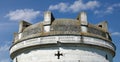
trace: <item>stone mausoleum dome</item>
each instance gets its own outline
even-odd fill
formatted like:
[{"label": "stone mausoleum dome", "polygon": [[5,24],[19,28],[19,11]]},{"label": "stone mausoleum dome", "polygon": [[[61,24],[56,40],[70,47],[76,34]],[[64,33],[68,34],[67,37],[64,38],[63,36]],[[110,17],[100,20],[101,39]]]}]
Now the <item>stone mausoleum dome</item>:
[{"label": "stone mausoleum dome", "polygon": [[87,18],[87,16],[85,12],[81,12],[78,16],[77,19],[55,19],[53,15],[50,11],[48,11],[44,13],[44,21],[34,24],[24,21],[21,21],[19,27],[19,31],[18,33],[14,33],[14,39],[13,44],[10,49],[10,53],[11,57],[13,60],[13,62],[112,62],[112,60],[115,55],[115,47],[113,43],[112,42],[107,26],[107,22],[105,21],[95,25],[88,23]]}]

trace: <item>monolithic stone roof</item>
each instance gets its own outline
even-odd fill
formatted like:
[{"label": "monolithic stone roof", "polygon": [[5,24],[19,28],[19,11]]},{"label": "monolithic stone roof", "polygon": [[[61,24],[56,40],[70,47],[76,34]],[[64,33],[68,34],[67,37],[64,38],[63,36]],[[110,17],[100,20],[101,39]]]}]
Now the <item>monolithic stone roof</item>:
[{"label": "monolithic stone roof", "polygon": [[77,19],[68,19],[70,18],[66,19],[65,18],[63,19],[55,19],[52,15],[52,14],[48,12],[47,14],[48,14],[47,16],[45,12],[44,21],[36,23],[37,24],[33,24],[23,21],[20,22],[19,32],[17,33],[15,33],[14,38],[14,43],[24,40],[31,38],[39,37],[44,36],[50,36],[65,35],[77,35],[82,36],[80,35],[89,36],[100,38],[108,41],[111,41],[111,38],[108,31],[107,30],[107,22],[103,22],[95,25],[88,23],[86,17],[87,17],[85,13],[84,12],[80,15],[79,15]]}]

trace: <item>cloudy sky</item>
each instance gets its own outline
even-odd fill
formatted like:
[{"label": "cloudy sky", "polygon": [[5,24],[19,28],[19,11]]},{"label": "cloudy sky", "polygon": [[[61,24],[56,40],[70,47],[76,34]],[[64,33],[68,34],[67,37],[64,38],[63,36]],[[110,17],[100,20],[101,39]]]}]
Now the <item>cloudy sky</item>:
[{"label": "cloudy sky", "polygon": [[43,12],[46,11],[52,11],[53,15],[54,13],[55,18],[71,18],[75,19],[77,16],[79,12],[83,11],[87,12],[88,16],[88,21],[93,24],[96,24],[103,21],[108,21],[109,25],[109,31],[111,34],[113,41],[113,42],[116,46],[116,55],[114,59],[114,62],[119,62],[120,56],[120,0],[0,0],[0,62],[10,62],[11,60],[9,56],[9,48],[13,40],[13,34],[14,32],[18,32],[18,27],[20,19],[21,20],[25,20],[29,22],[34,24],[35,23],[39,22],[43,20]]}]

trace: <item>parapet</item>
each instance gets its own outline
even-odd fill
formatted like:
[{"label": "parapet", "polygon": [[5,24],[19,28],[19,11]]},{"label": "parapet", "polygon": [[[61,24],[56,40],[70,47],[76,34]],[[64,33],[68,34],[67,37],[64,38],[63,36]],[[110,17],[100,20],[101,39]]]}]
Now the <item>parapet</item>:
[{"label": "parapet", "polygon": [[78,15],[77,19],[55,19],[53,15],[50,11],[48,11],[44,13],[44,20],[45,21],[34,24],[29,23],[25,21],[21,21],[19,27],[19,32],[17,33],[15,33],[14,42],[12,43],[16,43],[21,41],[24,40],[37,37],[50,36],[65,35],[77,35],[81,36],[82,35],[86,36],[90,36],[103,39],[103,40],[112,41],[108,31],[107,22],[105,21],[95,25],[93,24],[88,23],[87,16],[88,15],[84,12],[82,12]]}]

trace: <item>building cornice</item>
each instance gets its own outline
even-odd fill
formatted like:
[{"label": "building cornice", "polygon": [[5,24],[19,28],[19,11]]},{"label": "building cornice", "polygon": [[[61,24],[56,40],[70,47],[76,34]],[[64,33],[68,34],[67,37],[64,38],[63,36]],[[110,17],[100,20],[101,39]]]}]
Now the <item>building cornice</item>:
[{"label": "building cornice", "polygon": [[[101,48],[105,48],[111,50],[109,51],[115,52],[115,47],[113,43],[108,41],[93,37],[89,36],[91,37],[85,36],[72,36],[68,35],[66,36],[53,36],[41,37],[30,39],[25,40],[18,43],[14,45],[10,48],[10,54],[13,55],[11,54],[16,53],[16,51],[27,48],[34,46],[39,45],[39,46],[44,45],[47,47],[46,45],[51,45],[52,47],[52,44],[57,44],[57,40],[58,41],[63,44],[73,44],[75,47],[76,44],[91,45],[99,47],[98,46]],[[113,56],[116,54],[114,52]]]}]

